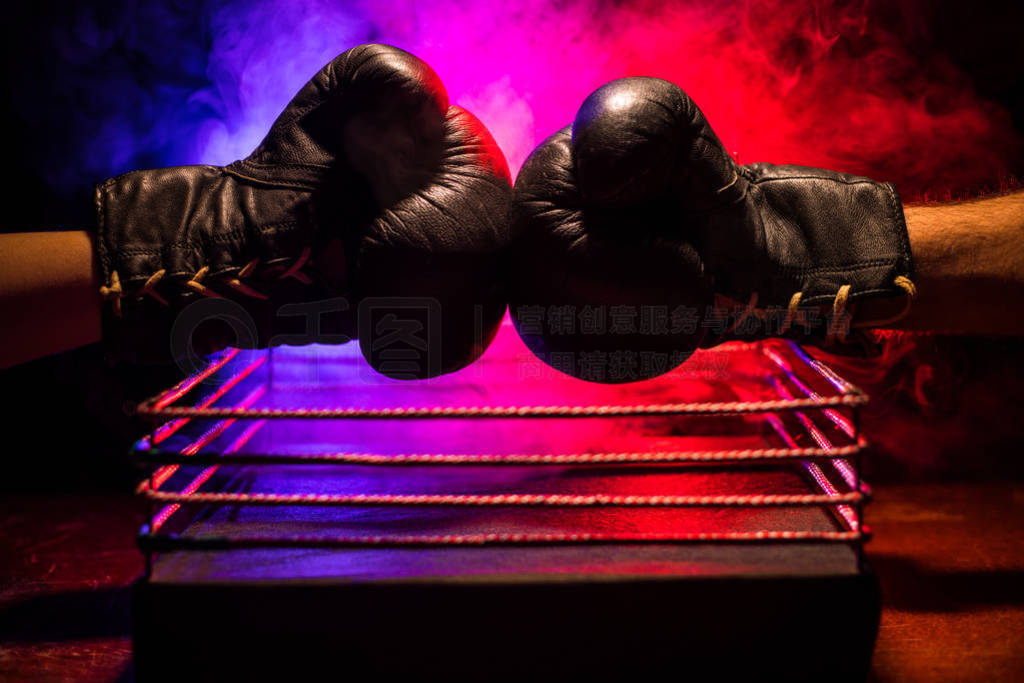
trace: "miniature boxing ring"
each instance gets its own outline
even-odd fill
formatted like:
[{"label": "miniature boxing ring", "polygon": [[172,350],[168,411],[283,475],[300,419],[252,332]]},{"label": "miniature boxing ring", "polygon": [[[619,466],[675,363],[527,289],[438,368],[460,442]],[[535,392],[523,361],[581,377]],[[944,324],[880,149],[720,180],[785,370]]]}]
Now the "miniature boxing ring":
[{"label": "miniature boxing ring", "polygon": [[871,491],[858,475],[867,444],[858,432],[857,413],[868,397],[789,341],[731,344],[700,352],[670,374],[638,384],[598,385],[570,378],[538,364],[506,322],[481,361],[446,377],[414,382],[387,379],[370,371],[353,345],[221,352],[197,373],[139,407],[159,425],[134,448],[147,473],[138,490],[149,510],[138,540],[146,558],[146,574],[135,586],[133,610],[136,669],[141,680],[195,675],[293,677],[299,674],[437,673],[456,678],[490,679],[571,673],[603,677],[674,671],[681,675],[781,675],[789,679],[864,679],[879,622],[878,586],[864,558],[864,509]]}]

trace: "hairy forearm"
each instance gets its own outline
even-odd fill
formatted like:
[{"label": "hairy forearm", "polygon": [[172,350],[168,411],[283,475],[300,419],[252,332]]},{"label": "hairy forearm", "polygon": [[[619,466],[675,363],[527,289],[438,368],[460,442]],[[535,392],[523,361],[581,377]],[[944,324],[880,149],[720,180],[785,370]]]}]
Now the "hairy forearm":
[{"label": "hairy forearm", "polygon": [[[905,213],[911,245],[917,294],[907,315],[889,326],[904,330],[962,334],[995,335],[1024,335],[1024,191],[1010,195],[942,205],[906,206]],[[865,306],[865,317],[884,317],[894,305],[890,302],[871,302]]]},{"label": "hairy forearm", "polygon": [[0,337],[0,367],[6,367],[99,340],[101,336],[99,278],[90,234],[84,231],[17,233],[0,235],[0,320],[4,321],[5,334]]}]

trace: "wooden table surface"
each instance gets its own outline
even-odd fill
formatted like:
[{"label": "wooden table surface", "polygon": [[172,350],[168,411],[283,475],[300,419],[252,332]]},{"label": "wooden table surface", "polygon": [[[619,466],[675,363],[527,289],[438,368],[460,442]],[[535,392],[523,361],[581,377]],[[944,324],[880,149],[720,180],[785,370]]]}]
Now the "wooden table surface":
[{"label": "wooden table surface", "polygon": [[[876,487],[876,500],[868,509],[868,521],[876,534],[868,553],[882,583],[884,605],[871,676],[875,681],[1024,680],[1024,482],[891,485]],[[0,678],[5,681],[132,680],[129,584],[143,569],[134,541],[140,510],[137,503],[124,495],[5,495],[0,501]]]}]

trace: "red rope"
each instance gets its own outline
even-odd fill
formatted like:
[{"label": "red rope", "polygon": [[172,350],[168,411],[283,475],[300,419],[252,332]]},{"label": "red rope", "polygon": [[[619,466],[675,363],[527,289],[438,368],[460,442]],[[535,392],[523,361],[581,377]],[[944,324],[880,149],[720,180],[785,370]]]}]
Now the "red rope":
[{"label": "red rope", "polygon": [[[328,464],[382,466],[515,465],[548,465],[557,466],[580,465],[657,464],[778,460],[843,458],[860,453],[868,444],[864,439],[855,444],[831,448],[770,448],[694,451],[668,451],[601,453],[554,453],[484,454],[419,453],[389,454],[340,452],[334,453],[289,454],[284,453],[224,455],[208,454],[208,457],[189,457],[189,462],[233,464]],[[160,462],[185,460],[176,454],[146,454],[150,460]]]},{"label": "red rope", "polygon": [[277,506],[293,505],[300,506],[543,506],[566,507],[753,507],[831,505],[861,501],[864,496],[858,492],[829,495],[819,494],[767,494],[700,496],[654,495],[633,495],[501,494],[307,494],[203,492],[199,493],[155,491],[147,487],[139,491],[147,498],[164,502]]},{"label": "red rope", "polygon": [[472,406],[452,407],[446,406],[399,408],[269,408],[241,409],[228,407],[208,408],[174,407],[157,408],[150,401],[141,405],[138,413],[154,417],[213,417],[307,419],[406,419],[429,418],[496,418],[539,417],[559,418],[684,415],[689,414],[730,414],[784,411],[835,406],[851,406],[864,404],[868,398],[862,394],[849,394],[823,399],[803,399],[729,402],[632,405],[572,406]]}]

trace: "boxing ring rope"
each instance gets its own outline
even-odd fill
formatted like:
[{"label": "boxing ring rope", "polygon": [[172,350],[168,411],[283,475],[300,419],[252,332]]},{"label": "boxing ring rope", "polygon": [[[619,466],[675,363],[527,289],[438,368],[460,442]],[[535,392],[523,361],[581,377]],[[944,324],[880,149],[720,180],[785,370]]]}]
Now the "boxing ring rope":
[{"label": "boxing ring rope", "polygon": [[812,398],[783,400],[634,405],[560,406],[556,405],[463,407],[419,407],[372,409],[356,408],[257,408],[249,409],[228,407],[220,408],[156,407],[150,400],[139,406],[138,414],[152,418],[171,417],[226,417],[272,419],[394,419],[471,418],[587,418],[697,415],[701,414],[722,415],[784,411],[837,406],[859,406],[867,402],[867,397],[859,392],[817,400]]},{"label": "boxing ring rope", "polygon": [[[863,507],[871,498],[870,488],[860,480],[860,458],[869,446],[857,430],[857,410],[869,400],[862,391],[788,341],[758,345],[758,349],[777,371],[762,378],[777,398],[733,401],[582,405],[408,406],[381,408],[343,407],[258,407],[272,379],[258,380],[256,371],[267,364],[268,351],[251,361],[232,350],[213,357],[206,368],[139,406],[139,413],[155,420],[168,420],[135,445],[135,457],[149,472],[136,491],[149,507],[148,523],[140,530],[139,543],[151,567],[152,554],[182,550],[224,550],[248,548],[389,548],[582,545],[594,544],[845,543],[860,553],[871,532],[863,523]],[[831,512],[840,530],[780,529],[705,532],[378,534],[184,535],[164,530],[165,523],[185,509],[203,506],[329,507],[710,508],[819,507]],[[755,448],[545,453],[536,452],[494,453],[405,452],[393,454],[338,451],[308,453],[240,452],[253,436],[273,420],[461,420],[488,419],[532,421],[548,419],[619,419],[688,416],[705,420],[727,415],[760,416],[782,444]],[[243,465],[258,467],[302,465],[379,467],[552,466],[586,467],[671,465],[744,467],[792,462],[800,467],[814,492],[805,494],[643,495],[532,493],[465,493],[351,494],[298,491],[292,493],[204,490],[220,467]],[[835,395],[824,395],[798,376],[798,367],[834,388]],[[238,423],[244,427],[231,443],[216,453],[208,446]],[[170,486],[185,465],[204,468],[186,481]],[[184,443],[167,446],[188,425],[201,428]],[[213,390],[203,392],[205,382],[220,379]],[[231,396],[231,405],[215,405]]]},{"label": "boxing ring rope", "polygon": [[710,463],[751,461],[756,462],[845,458],[858,454],[867,447],[867,442],[862,439],[855,444],[829,448],[800,447],[714,450],[708,451],[584,453],[551,454],[547,453],[491,454],[410,453],[390,455],[363,453],[318,453],[298,455],[281,453],[204,455],[170,454],[153,456],[147,451],[138,454],[139,459],[178,464],[335,464],[393,466],[476,466],[481,465],[538,466],[662,464]]}]

